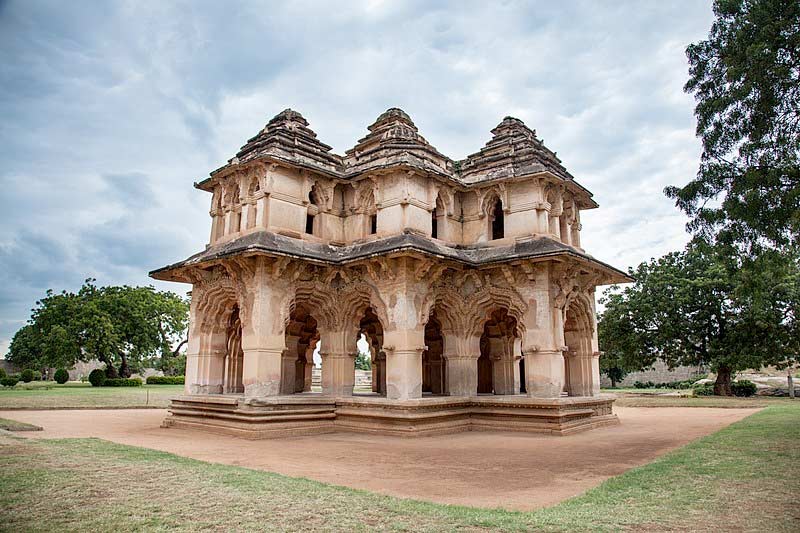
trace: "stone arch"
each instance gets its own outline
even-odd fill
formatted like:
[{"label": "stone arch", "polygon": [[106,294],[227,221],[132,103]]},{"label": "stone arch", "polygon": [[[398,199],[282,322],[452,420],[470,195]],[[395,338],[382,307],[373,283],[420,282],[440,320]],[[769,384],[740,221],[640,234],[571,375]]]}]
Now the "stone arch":
[{"label": "stone arch", "polygon": [[195,305],[194,322],[191,334],[199,340],[199,350],[198,365],[194,380],[189,387],[194,391],[204,393],[242,392],[241,385],[241,373],[243,366],[243,353],[241,349],[242,323],[247,317],[242,311],[233,282],[228,277],[215,273],[216,278],[195,284],[193,292],[193,305]]},{"label": "stone arch", "polygon": [[445,238],[446,225],[447,211],[441,192],[437,192],[436,198],[433,203],[433,209],[431,213],[431,237],[434,238],[441,239]]},{"label": "stone arch", "polygon": [[518,362],[521,358],[519,351],[521,337],[517,320],[502,306],[496,306],[489,314],[483,322],[483,329],[480,340],[480,353],[477,366],[478,377],[477,382],[477,394],[483,394],[507,395],[516,394],[519,390],[520,376]]},{"label": "stone arch", "polygon": [[571,396],[590,396],[595,394],[599,384],[594,383],[599,369],[595,369],[597,362],[593,348],[594,327],[593,312],[591,304],[587,296],[582,294],[572,299],[565,307],[564,316],[564,340],[566,348],[564,355],[564,390]]},{"label": "stone arch", "polygon": [[281,374],[281,394],[289,394],[310,392],[312,384],[313,353],[320,338],[320,333],[317,327],[318,323],[308,305],[303,303],[296,303],[289,315],[284,335],[285,341],[285,347],[282,355]]}]

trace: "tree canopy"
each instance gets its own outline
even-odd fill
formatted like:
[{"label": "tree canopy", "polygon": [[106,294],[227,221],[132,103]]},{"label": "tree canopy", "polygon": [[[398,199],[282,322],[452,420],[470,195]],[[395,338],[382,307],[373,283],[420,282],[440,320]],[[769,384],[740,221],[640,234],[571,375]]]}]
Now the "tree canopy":
[{"label": "tree canopy", "polygon": [[15,366],[36,368],[69,367],[80,361],[96,359],[107,364],[107,373],[113,376],[118,373],[128,378],[132,366],[148,361],[168,367],[185,337],[188,329],[188,301],[169,291],[157,291],[152,287],[111,286],[97,287],[94,279],[88,279],[77,293],[47,291],[46,296],[37,302],[27,325],[23,326],[13,337],[7,357]]},{"label": "tree canopy", "polygon": [[691,217],[689,230],[708,237],[714,235],[723,242],[749,246],[799,244],[800,219],[800,4],[797,0],[714,0],[715,19],[707,39],[689,46],[686,50],[690,65],[690,78],[684,89],[696,97],[697,134],[702,139],[703,149],[701,164],[696,178],[683,187],[668,187],[664,192],[676,201],[676,205]]},{"label": "tree canopy", "polygon": [[599,331],[601,348],[610,359],[605,368],[617,367],[627,371],[648,367],[660,358],[671,367],[682,365],[704,365],[716,372],[715,394],[730,395],[731,375],[737,371],[771,365],[783,367],[796,361],[800,352],[800,268],[797,257],[769,250],[756,256],[732,256],[726,247],[714,246],[695,240],[682,252],[675,252],[641,264],[630,272],[637,282],[621,290],[615,287],[605,292],[603,302],[606,307],[600,318]]}]

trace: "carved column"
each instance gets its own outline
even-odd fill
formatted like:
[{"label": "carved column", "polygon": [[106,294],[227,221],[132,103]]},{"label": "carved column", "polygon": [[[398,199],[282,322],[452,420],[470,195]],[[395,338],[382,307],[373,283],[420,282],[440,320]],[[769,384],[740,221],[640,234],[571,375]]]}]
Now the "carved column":
[{"label": "carved column", "polygon": [[320,354],[322,358],[322,386],[324,394],[332,396],[352,396],[355,382],[355,358],[357,354],[357,328],[340,328],[338,329],[324,329],[320,331]]},{"label": "carved column", "polygon": [[286,347],[282,355],[281,384],[281,394],[293,394],[295,391],[296,369],[296,364],[298,357],[298,343],[301,337],[292,335],[286,335]]},{"label": "carved column", "polygon": [[285,281],[285,272],[274,270],[273,264],[264,260],[260,260],[254,274],[247,282],[253,291],[248,293],[248,300],[252,300],[252,304],[249,319],[243,322],[243,345],[244,355],[243,376],[244,392],[246,397],[274,396],[281,393],[282,356],[285,348],[285,325],[283,321],[283,315],[291,294],[289,282]]},{"label": "carved column", "polygon": [[425,349],[424,340],[424,330],[422,326],[412,329],[386,331],[384,335],[384,350],[387,354],[386,363],[387,398],[402,400],[418,398],[422,398],[422,353]]},{"label": "carved column", "polygon": [[443,357],[446,362],[447,368],[446,372],[447,390],[450,396],[477,396],[477,362],[480,355],[480,335],[466,335],[460,332],[442,330],[442,334],[444,342]]}]

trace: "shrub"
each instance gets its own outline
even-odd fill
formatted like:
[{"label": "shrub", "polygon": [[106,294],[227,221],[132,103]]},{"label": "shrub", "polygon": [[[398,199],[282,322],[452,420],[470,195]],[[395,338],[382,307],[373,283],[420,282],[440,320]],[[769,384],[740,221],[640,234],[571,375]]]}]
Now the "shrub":
[{"label": "shrub", "polygon": [[4,378],[8,377],[7,376],[6,372],[4,368],[0,367],[0,379]]},{"label": "shrub", "polygon": [[106,378],[103,386],[110,387],[137,387],[142,386],[143,382],[140,378]]},{"label": "shrub", "polygon": [[54,379],[57,383],[62,384],[66,383],[69,379],[69,374],[67,370],[63,368],[58,368],[54,375]]},{"label": "shrub", "polygon": [[146,383],[149,385],[158,385],[162,384],[173,385],[183,385],[185,382],[185,376],[151,376],[147,378]]},{"label": "shrub", "polygon": [[693,396],[714,396],[714,388],[713,384],[702,384],[693,386]]},{"label": "shrub", "polygon": [[756,385],[752,381],[746,380],[741,380],[739,381],[735,381],[731,383],[731,390],[732,394],[738,397],[747,397],[751,396],[755,394],[757,389]]},{"label": "shrub", "polygon": [[2,377],[4,378],[0,378],[0,385],[4,386],[5,387],[13,387],[18,383],[19,379],[15,377]]},{"label": "shrub", "polygon": [[92,386],[97,387],[102,387],[106,380],[105,370],[97,368],[91,371],[88,379]]},{"label": "shrub", "polygon": [[28,383],[34,380],[35,376],[34,371],[30,369],[24,369],[20,374],[20,380],[26,383]]}]

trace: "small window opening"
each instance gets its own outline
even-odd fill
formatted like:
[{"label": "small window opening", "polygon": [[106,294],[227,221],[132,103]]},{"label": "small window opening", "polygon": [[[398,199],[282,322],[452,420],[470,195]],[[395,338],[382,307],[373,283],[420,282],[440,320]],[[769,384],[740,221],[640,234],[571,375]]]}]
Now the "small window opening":
[{"label": "small window opening", "polygon": [[370,216],[370,234],[376,234],[377,232],[377,215],[375,214]]},{"label": "small window opening", "polygon": [[306,225],[305,232],[308,234],[313,234],[314,232],[314,215],[308,214],[307,213],[306,220]]},{"label": "small window opening", "polygon": [[495,204],[493,212],[493,217],[491,226],[492,236],[492,240],[500,239],[504,238],[504,215],[502,205],[502,203],[498,200]]},{"label": "small window opening", "polygon": [[431,234],[432,238],[438,238],[438,222],[435,210],[432,214],[432,229]]}]

